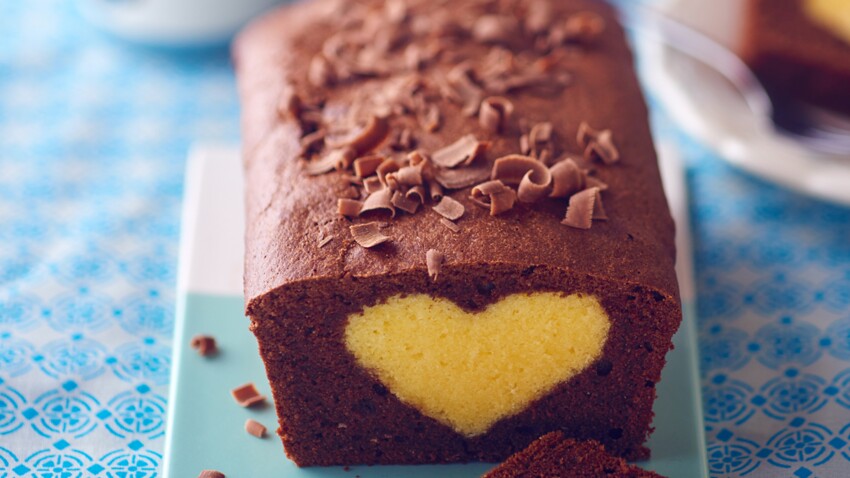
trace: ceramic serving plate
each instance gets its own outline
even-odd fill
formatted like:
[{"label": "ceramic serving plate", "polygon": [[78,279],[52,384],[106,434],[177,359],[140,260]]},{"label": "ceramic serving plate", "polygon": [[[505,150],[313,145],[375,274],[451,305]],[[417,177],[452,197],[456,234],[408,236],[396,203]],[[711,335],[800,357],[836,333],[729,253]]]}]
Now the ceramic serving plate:
[{"label": "ceramic serving plate", "polygon": [[[800,144],[776,132],[768,121],[753,115],[742,98],[726,80],[712,69],[665,45],[652,35],[643,34],[639,30],[635,37],[635,47],[639,57],[642,83],[649,88],[678,125],[732,164],[761,178],[818,198],[850,206],[850,158],[819,153],[807,149]],[[705,33],[733,51],[739,43],[742,24],[742,11],[746,2],[739,0],[669,0],[659,3],[659,8],[666,14]]]},{"label": "ceramic serving plate", "polygon": [[[203,469],[217,469],[230,478],[352,478],[477,477],[495,465],[479,463],[462,465],[342,467],[299,469],[285,457],[281,443],[274,433],[277,426],[274,410],[271,406],[258,410],[240,408],[231,397],[230,390],[247,382],[254,382],[262,393],[269,397],[270,391],[254,337],[249,331],[241,297],[243,213],[241,173],[238,151],[232,148],[203,147],[194,149],[188,164],[180,256],[178,307],[164,469],[166,478],[193,478]],[[665,181],[681,234],[678,238],[681,288],[685,305],[685,320],[674,340],[676,347],[669,355],[658,390],[654,433],[648,445],[652,451],[652,459],[640,465],[673,478],[707,478],[694,323],[693,291],[683,175],[680,164],[669,150],[663,153]],[[202,358],[188,346],[195,334],[209,334],[217,338],[221,352],[212,358]],[[270,436],[262,440],[249,435],[242,429],[247,418],[252,418],[268,426]]]}]

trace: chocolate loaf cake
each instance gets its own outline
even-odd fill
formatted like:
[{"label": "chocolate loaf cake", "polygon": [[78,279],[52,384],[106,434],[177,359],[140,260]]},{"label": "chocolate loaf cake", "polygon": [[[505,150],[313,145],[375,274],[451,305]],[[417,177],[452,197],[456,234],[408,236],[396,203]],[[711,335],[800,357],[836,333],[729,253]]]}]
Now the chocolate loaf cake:
[{"label": "chocolate loaf cake", "polygon": [[257,21],[241,35],[233,48],[242,102],[247,214],[245,273],[246,308],[271,385],[286,454],[299,465],[404,464],[502,460],[547,432],[558,430],[572,438],[598,440],[619,457],[645,458],[656,384],[681,317],[674,263],[674,228],[663,193],[644,103],[624,36],[609,5],[593,0],[478,0],[342,1],[320,0],[283,8]]},{"label": "chocolate loaf cake", "polygon": [[565,438],[561,432],[552,432],[535,441],[527,448],[512,456],[497,468],[484,475],[483,478],[664,478],[660,475],[628,464],[621,458],[608,454],[602,445],[594,441],[579,441]]},{"label": "chocolate loaf cake", "polygon": [[748,0],[741,54],[774,98],[788,98],[806,101],[814,105],[844,113],[850,115],[850,22],[850,0]]}]

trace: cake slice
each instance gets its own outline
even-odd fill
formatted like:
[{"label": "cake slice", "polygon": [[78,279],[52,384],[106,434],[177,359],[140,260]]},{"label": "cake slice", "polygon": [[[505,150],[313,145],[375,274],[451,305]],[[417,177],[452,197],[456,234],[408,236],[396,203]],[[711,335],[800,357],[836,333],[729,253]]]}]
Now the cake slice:
[{"label": "cake slice", "polygon": [[549,431],[603,443],[613,454],[631,459],[646,457],[655,388],[681,314],[674,264],[674,228],[662,189],[645,106],[622,29],[609,5],[594,0],[317,1],[282,8],[257,21],[240,36],[233,49],[242,101],[247,223],[245,269],[246,309],[269,377],[286,454],[299,465],[397,464],[500,461]]},{"label": "cake slice", "polygon": [[850,115],[850,22],[850,0],[748,0],[744,34],[741,49],[741,54],[774,98],[787,98],[806,101],[817,106],[838,111]]},{"label": "cake slice", "polygon": [[495,469],[486,474],[481,478],[602,478],[606,477],[619,478],[663,478],[659,474],[630,465],[624,459],[610,455],[601,444],[595,441],[578,441],[565,438],[561,432],[551,432],[535,441],[525,449],[513,455]]}]

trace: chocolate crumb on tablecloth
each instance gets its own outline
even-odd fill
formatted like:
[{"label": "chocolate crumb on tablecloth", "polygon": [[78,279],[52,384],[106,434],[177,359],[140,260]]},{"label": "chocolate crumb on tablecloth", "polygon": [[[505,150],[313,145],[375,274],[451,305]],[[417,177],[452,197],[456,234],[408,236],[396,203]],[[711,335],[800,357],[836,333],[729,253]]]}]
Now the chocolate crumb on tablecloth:
[{"label": "chocolate crumb on tablecloth", "polygon": [[254,436],[258,438],[265,438],[267,430],[265,426],[258,422],[252,419],[248,419],[245,423],[244,428],[247,433]]},{"label": "chocolate crumb on tablecloth", "polygon": [[197,335],[191,339],[190,345],[194,349],[202,356],[208,356],[216,354],[218,350],[216,341],[213,336],[201,335]]},{"label": "chocolate crumb on tablecloth", "polygon": [[248,383],[232,390],[231,393],[233,397],[240,406],[248,408],[262,404],[265,402],[265,397],[259,393],[253,383]]},{"label": "chocolate crumb on tablecloth", "polygon": [[218,471],[214,470],[203,470],[198,476],[198,478],[226,478],[224,474]]}]

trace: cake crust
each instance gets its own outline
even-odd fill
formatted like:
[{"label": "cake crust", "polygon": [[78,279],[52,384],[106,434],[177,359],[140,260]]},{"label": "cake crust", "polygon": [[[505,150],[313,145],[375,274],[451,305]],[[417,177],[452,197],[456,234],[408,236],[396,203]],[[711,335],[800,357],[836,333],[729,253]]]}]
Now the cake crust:
[{"label": "cake crust", "polygon": [[[561,60],[572,73],[572,86],[548,97],[522,92],[511,95],[515,115],[532,123],[551,122],[558,139],[558,155],[582,150],[575,135],[582,121],[613,130],[622,160],[613,167],[594,167],[596,177],[608,186],[603,200],[609,221],[595,222],[589,231],[561,225],[565,204],[551,201],[519,206],[495,218],[471,201],[469,188],[446,193],[465,207],[459,234],[449,232],[432,211],[394,217],[387,228],[393,240],[370,250],[359,246],[348,231],[352,221],[337,214],[337,198],[350,194],[351,184],[339,173],[309,176],[300,160],[302,131],[297,121],[280,110],[292,97],[311,98],[318,92],[306,82],[311,61],[351,7],[376,8],[377,2],[324,1],[298,4],[275,11],[249,27],[236,41],[234,55],[243,107],[243,151],[247,189],[245,279],[246,308],[271,384],[286,452],[299,465],[499,461],[555,428],[572,437],[600,440],[615,454],[631,458],[645,457],[656,384],[681,315],[674,263],[673,225],[662,190],[645,107],[633,69],[632,58],[612,10],[600,1],[584,0],[549,2],[554,19],[591,11],[605,20],[606,28],[595,44]],[[501,420],[481,436],[466,437],[402,402],[344,349],[346,318],[396,295],[422,294],[446,298],[468,311],[478,311],[508,295],[534,291],[589,294],[597,298],[613,320],[601,359],[518,414]],[[484,133],[478,121],[471,120],[455,105],[444,105],[440,130],[420,137],[418,147],[433,152],[468,134],[489,140],[488,160],[517,152],[516,137]],[[351,108],[387,88],[387,79],[375,78],[320,90],[326,110]],[[450,45],[454,57],[477,58],[489,53],[493,46],[460,39]],[[450,1],[454,14],[463,21],[477,4],[509,9],[524,2]],[[430,249],[445,254],[438,280],[432,280],[425,258]],[[410,2],[411,15],[430,15],[445,2]]]}]

